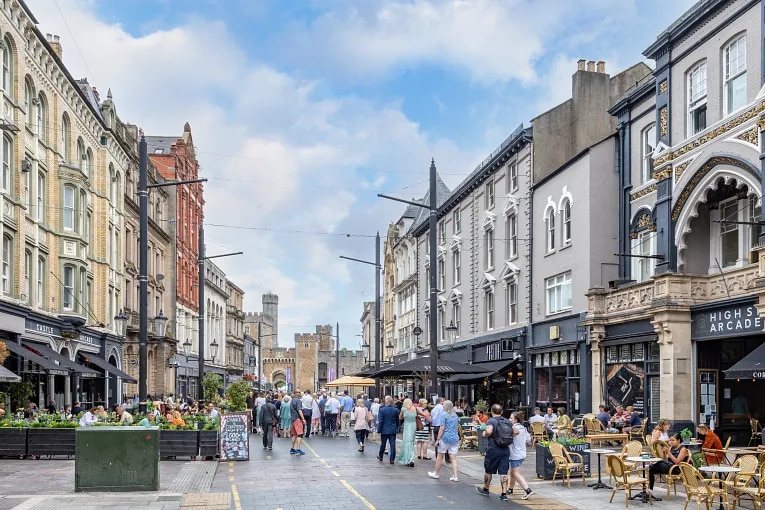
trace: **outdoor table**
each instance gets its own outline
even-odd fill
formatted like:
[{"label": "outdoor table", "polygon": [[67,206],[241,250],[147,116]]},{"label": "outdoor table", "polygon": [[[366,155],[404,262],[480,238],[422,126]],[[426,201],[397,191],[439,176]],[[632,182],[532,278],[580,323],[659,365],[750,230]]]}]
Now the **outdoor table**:
[{"label": "outdoor table", "polygon": [[588,484],[588,487],[592,487],[594,491],[595,490],[602,488],[612,489],[612,487],[602,482],[601,473],[601,455],[615,453],[615,450],[601,449],[596,449],[586,449],[582,451],[585,453],[593,453],[597,454],[598,460],[598,479],[596,483]]},{"label": "outdoor table", "polygon": [[[700,466],[699,471],[705,472],[712,473],[713,478],[711,479],[716,479],[718,473],[737,473],[741,471],[741,469],[736,467],[719,465],[713,465],[709,466]],[[720,499],[720,510],[724,510],[723,497],[721,494]]]},{"label": "outdoor table", "polygon": [[[643,469],[644,473],[647,468],[646,464],[651,464],[662,461],[663,459],[656,457],[651,457],[635,456],[633,457],[628,457],[625,459],[631,462],[639,463],[643,464],[642,471]],[[629,499],[634,500],[640,497],[643,503],[648,503],[649,494],[644,490]],[[661,498],[653,497],[651,498],[655,501],[661,501]]]}]

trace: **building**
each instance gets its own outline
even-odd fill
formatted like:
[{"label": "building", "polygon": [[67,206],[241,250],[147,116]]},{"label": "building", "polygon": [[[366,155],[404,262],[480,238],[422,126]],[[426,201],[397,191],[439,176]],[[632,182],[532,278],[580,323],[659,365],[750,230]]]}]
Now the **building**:
[{"label": "building", "polygon": [[362,328],[361,339],[361,346],[366,363],[373,366],[376,358],[376,354],[379,348],[380,350],[380,361],[384,361],[385,349],[380,349],[376,341],[375,328],[376,323],[375,308],[375,301],[363,302],[364,309],[360,320]]},{"label": "building", "polygon": [[12,354],[4,364],[31,384],[40,407],[53,399],[59,407],[79,399],[84,405],[99,403],[107,405],[122,399],[123,382],[132,379],[123,370],[122,340],[115,319],[123,299],[123,181],[135,162],[133,135],[118,117],[111,94],[103,104],[97,91],[84,80],[75,80],[64,65],[59,37],[41,34],[33,14],[24,2],[5,2],[0,4],[2,116],[0,120],[2,165],[0,176],[0,238],[2,242],[2,268],[0,272],[0,337]]},{"label": "building", "polygon": [[[178,356],[178,394],[187,393],[198,395],[199,378],[197,357],[199,350],[198,332],[199,312],[199,278],[198,269],[199,247],[199,234],[203,219],[203,188],[201,183],[175,185],[175,210],[168,211],[175,223],[175,337],[182,346],[188,341],[190,346],[187,350],[190,356]],[[181,136],[146,136],[150,161],[165,180],[191,180],[199,178],[199,164],[197,160],[190,124],[186,123]]]},{"label": "building", "polygon": [[[678,422],[715,423],[718,434],[734,437],[734,444],[748,441],[750,433],[748,416],[764,416],[761,373],[754,371],[756,351],[764,342],[761,314],[765,304],[760,283],[765,265],[762,231],[763,114],[765,110],[763,57],[762,8],[761,2],[711,0],[698,3],[664,31],[643,54],[656,63],[652,76],[625,95],[611,110],[618,123],[620,197],[618,220],[620,250],[633,256],[619,264],[619,281],[609,288],[591,288],[587,315],[593,360],[592,400],[619,403],[643,398],[649,418],[665,417]],[[737,365],[749,365],[734,375],[726,372]],[[628,392],[619,382],[629,380]]]},{"label": "building", "polygon": [[206,372],[212,372],[220,375],[225,387],[227,381],[226,372],[228,351],[227,344],[227,305],[228,295],[226,291],[226,275],[218,266],[208,259],[204,264],[205,272],[204,288],[205,292],[205,328],[204,337],[205,345],[204,350],[205,356],[204,367]]},{"label": "building", "polygon": [[[614,171],[614,161],[616,122],[608,113],[609,107],[633,85],[650,74],[652,70],[640,62],[612,77],[605,71],[605,63],[580,60],[572,77],[572,97],[533,119],[533,179],[530,238],[531,243],[532,276],[530,293],[532,330],[527,343],[528,402],[532,405],[562,407],[574,415],[590,411],[592,407],[590,386],[591,368],[587,335],[581,324],[582,315],[587,309],[586,292],[593,287],[606,285],[618,277],[618,258],[617,225],[605,211],[616,211],[618,207],[618,177]],[[631,402],[642,412],[642,401]]]},{"label": "building", "polygon": [[225,283],[226,287],[227,300],[226,305],[226,378],[227,382],[233,382],[243,379],[245,363],[244,350],[244,316],[243,307],[244,291],[241,289],[230,280],[226,279]]}]

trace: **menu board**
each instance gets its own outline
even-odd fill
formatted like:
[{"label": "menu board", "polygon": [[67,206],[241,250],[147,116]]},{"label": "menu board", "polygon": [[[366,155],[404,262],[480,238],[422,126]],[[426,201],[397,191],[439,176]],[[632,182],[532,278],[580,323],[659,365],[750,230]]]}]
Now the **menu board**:
[{"label": "menu board", "polygon": [[220,444],[220,460],[249,460],[249,439],[248,416],[246,412],[222,414],[221,419]]}]

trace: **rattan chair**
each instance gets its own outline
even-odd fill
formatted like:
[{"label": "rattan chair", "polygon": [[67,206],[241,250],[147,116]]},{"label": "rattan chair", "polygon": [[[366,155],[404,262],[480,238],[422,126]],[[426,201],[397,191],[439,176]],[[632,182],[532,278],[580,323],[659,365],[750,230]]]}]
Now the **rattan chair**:
[{"label": "rattan chair", "polygon": [[638,427],[634,427],[629,430],[628,437],[631,440],[644,441],[644,436],[645,428],[648,422],[648,418],[644,418],[640,426]]},{"label": "rattan chair", "polygon": [[700,510],[701,501],[704,501],[708,510],[714,502],[715,498],[722,497],[727,508],[728,504],[727,491],[719,487],[715,487],[711,484],[715,481],[703,477],[700,472],[691,465],[686,463],[679,464],[680,476],[684,486],[686,494],[686,501],[683,510],[686,510],[688,504],[693,498],[697,503],[697,510]]},{"label": "rattan chair", "polygon": [[750,418],[751,436],[750,440],[748,444],[750,447],[753,443],[755,446],[761,443],[762,437],[762,427],[758,419],[754,418]]},{"label": "rattan chair", "polygon": [[570,489],[570,478],[572,471],[576,474],[581,473],[583,482],[586,486],[586,476],[583,458],[582,454],[567,451],[560,443],[555,442],[551,442],[549,446],[551,455],[552,455],[555,467],[553,475],[553,485],[559,472],[563,475],[565,474],[568,486]]},{"label": "rattan chair", "polygon": [[[610,455],[606,457],[614,481],[614,486],[609,503],[613,502],[614,496],[618,490],[623,489],[625,492],[625,501],[626,507],[628,507],[633,488],[640,487],[647,492],[648,486],[648,479],[637,475],[627,470],[622,459],[616,455]],[[649,498],[651,506],[653,502],[653,498]]]},{"label": "rattan chair", "polygon": [[674,491],[674,494],[677,495],[677,483],[682,483],[682,477],[680,471],[680,465],[685,463],[686,464],[693,465],[689,460],[671,466],[667,475],[661,475],[666,476],[667,492],[666,499],[669,500],[670,498],[670,490]]},{"label": "rattan chair", "polygon": [[735,510],[737,502],[739,502],[742,497],[747,497],[751,499],[756,510],[762,510],[763,506],[763,500],[765,500],[765,463],[760,465],[758,472],[759,481],[756,486],[733,486],[733,510]]},{"label": "rattan chair", "polygon": [[725,486],[726,489],[733,489],[736,487],[745,487],[750,485],[750,483],[758,472],[760,467],[758,458],[754,455],[742,455],[734,462],[733,466],[741,470],[737,473],[730,473],[726,476],[727,477],[719,481]]},{"label": "rattan chair", "polygon": [[532,422],[530,426],[532,433],[532,444],[548,439],[547,433],[544,422]]}]

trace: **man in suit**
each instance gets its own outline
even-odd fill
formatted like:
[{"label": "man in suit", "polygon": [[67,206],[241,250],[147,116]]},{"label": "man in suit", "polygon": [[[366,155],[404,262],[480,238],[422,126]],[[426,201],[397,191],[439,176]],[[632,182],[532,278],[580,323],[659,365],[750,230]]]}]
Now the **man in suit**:
[{"label": "man in suit", "polygon": [[386,449],[386,442],[390,443],[389,449],[390,453],[390,464],[394,464],[396,452],[396,436],[398,429],[398,421],[399,411],[393,404],[393,400],[391,396],[385,396],[385,406],[379,409],[378,416],[377,429],[381,435],[381,443],[377,459],[382,463],[384,453]]},{"label": "man in suit", "polygon": [[270,395],[266,397],[266,403],[261,406],[261,425],[263,433],[263,448],[265,449],[272,450],[273,435],[274,435],[273,431],[277,421],[276,408],[272,402],[272,398]]}]

